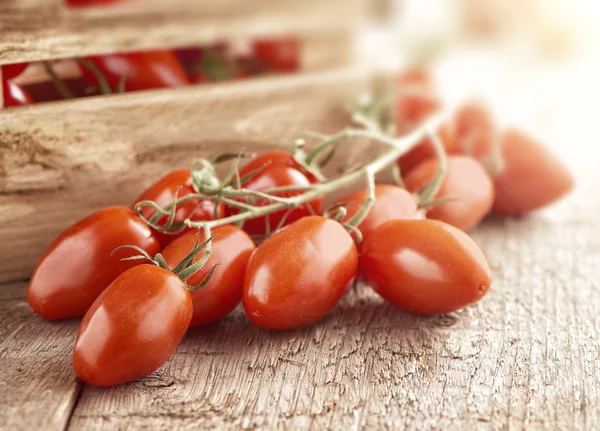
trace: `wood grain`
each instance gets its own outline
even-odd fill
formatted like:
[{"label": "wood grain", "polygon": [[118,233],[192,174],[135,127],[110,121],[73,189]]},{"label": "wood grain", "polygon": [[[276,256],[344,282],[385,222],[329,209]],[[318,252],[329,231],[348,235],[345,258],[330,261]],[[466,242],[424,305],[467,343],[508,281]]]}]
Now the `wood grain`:
[{"label": "wood grain", "polygon": [[1,0],[0,5],[0,64],[27,61],[33,61],[156,48],[206,44],[225,39],[281,34],[297,34],[303,36],[314,34],[330,35],[355,29],[362,21],[369,1],[362,0],[227,0],[160,0],[131,2],[119,7],[87,10],[83,9],[72,10],[65,7],[62,0]]},{"label": "wood grain", "polygon": [[340,106],[353,94],[367,89],[370,84],[369,73],[354,69],[317,74],[263,79],[246,82],[158,91],[68,101],[0,112],[0,269],[0,282],[27,279],[37,259],[53,238],[69,224],[104,206],[120,204],[129,205],[143,189],[175,167],[188,167],[193,158],[248,148],[258,151],[265,148],[291,146],[294,139],[307,130],[334,132],[348,124],[348,118]]}]

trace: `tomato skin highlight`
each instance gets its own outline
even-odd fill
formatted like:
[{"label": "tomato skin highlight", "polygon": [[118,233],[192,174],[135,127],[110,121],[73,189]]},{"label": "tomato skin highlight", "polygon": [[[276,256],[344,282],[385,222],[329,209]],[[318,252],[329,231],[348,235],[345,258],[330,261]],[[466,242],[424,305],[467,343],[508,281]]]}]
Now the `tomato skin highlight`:
[{"label": "tomato skin highlight", "polygon": [[[191,171],[188,169],[183,169],[170,172],[150,187],[136,199],[132,206],[134,210],[137,203],[147,200],[155,202],[158,206],[163,207],[173,202],[175,198],[175,195],[178,191],[178,198],[195,193],[192,180]],[[176,211],[175,222],[180,222],[185,220],[191,216],[191,220],[195,221],[214,220],[215,210],[215,202],[208,200],[194,200],[178,205]],[[159,240],[162,248],[167,247],[175,238],[192,229],[187,229],[179,235],[171,235],[159,232],[154,233]],[[148,221],[156,212],[152,207],[143,207],[142,214]],[[220,204],[217,210],[218,217],[221,218],[225,215],[225,207]],[[165,216],[159,222],[159,224],[165,224],[169,216]]]},{"label": "tomato skin highlight", "polygon": [[347,286],[356,274],[358,260],[356,247],[352,239],[343,226],[333,220],[318,216],[312,216],[303,218],[269,237],[257,248],[248,262],[244,284],[243,303],[246,313],[251,321],[260,327],[272,329],[291,329],[310,324],[320,319],[334,307],[343,295]]},{"label": "tomato skin highlight", "polygon": [[502,135],[502,152],[504,160],[504,170],[493,179],[496,190],[496,195],[492,210],[495,214],[514,216],[526,214],[546,206],[558,200],[571,191],[574,185],[574,178],[566,166],[552,153],[532,138],[517,129],[509,129]]},{"label": "tomato skin highlight", "polygon": [[[306,176],[296,169],[280,164],[271,164],[244,184],[243,187],[255,191],[267,191],[271,189],[287,186],[292,186],[307,187],[311,185],[310,181]],[[274,230],[285,216],[288,211],[285,209],[280,211],[274,212],[266,216],[262,216],[248,220],[244,223],[244,230],[251,235],[261,236],[266,234],[266,221],[268,216],[270,227]],[[312,213],[309,206],[316,212],[320,209],[323,197],[319,197],[292,210],[284,222],[284,226],[288,225],[306,216],[310,216]],[[293,192],[289,191],[275,194],[280,197],[291,197],[302,193],[302,191]],[[256,206],[264,206],[270,203],[267,199],[261,198],[257,198],[254,204]],[[228,215],[233,215],[239,213],[238,208],[227,208]]]},{"label": "tomato skin highlight", "polygon": [[[437,199],[449,198],[457,200],[439,204],[429,209],[426,217],[447,223],[467,232],[475,228],[490,211],[494,200],[495,193],[493,183],[483,166],[477,160],[464,156],[448,156],[447,171],[440,189],[436,196]],[[435,177],[439,165],[437,159],[428,159],[415,168],[403,179],[408,190],[414,193],[430,182]]]},{"label": "tomato skin highlight", "polygon": [[2,88],[4,100],[4,107],[24,106],[29,105],[34,103],[34,101],[30,94],[17,84],[12,81],[2,81]]},{"label": "tomato skin highlight", "polygon": [[[124,54],[113,54],[102,56],[94,56],[88,58],[102,73],[107,80],[112,91],[116,91],[121,81],[125,76],[125,91],[137,91],[158,88],[168,88],[184,86],[190,84],[187,74],[174,52],[167,50],[156,50],[145,52],[136,52]],[[80,65],[83,74],[90,85],[95,86],[99,85],[97,77],[85,65]]]},{"label": "tomato skin highlight", "polygon": [[395,220],[385,224],[372,233],[364,242],[360,260],[361,268],[369,284],[386,300],[406,310],[420,314],[441,314],[453,312],[479,301],[487,292],[491,284],[490,269],[483,253],[471,238],[462,231],[447,224],[433,220]]},{"label": "tomato skin highlight", "polygon": [[192,314],[192,302],[189,294],[182,281],[173,273],[157,266],[145,264],[130,269],[119,276],[100,296],[85,315],[78,333],[73,354],[73,366],[76,373],[84,382],[97,386],[112,386],[132,381],[143,377],[153,372],[163,365],[174,353],[188,329]]},{"label": "tomato skin highlight", "polygon": [[[195,327],[214,323],[229,314],[242,300],[244,280],[246,265],[252,253],[256,247],[252,239],[242,230],[232,225],[226,225],[213,230],[212,234],[217,236],[211,241],[212,251],[211,255],[204,267],[187,279],[187,284],[192,286],[200,284],[216,264],[220,265],[215,271],[210,281],[203,289],[190,292],[193,305],[193,316],[190,326]],[[174,268],[187,256],[194,246],[197,236],[196,232],[189,232],[173,241],[162,253],[170,268]],[[201,253],[195,260],[195,263],[202,257]],[[204,242],[204,234],[199,240]]]},{"label": "tomato skin highlight", "polygon": [[[397,186],[388,184],[377,184],[375,187],[375,195],[376,199],[369,212],[358,227],[364,238],[381,225],[391,220],[400,219],[420,219],[421,217],[418,211],[417,204],[411,194],[407,191]],[[345,223],[351,220],[354,215],[361,209],[368,196],[368,188],[363,188],[343,198],[339,199],[336,203],[344,203],[347,210],[347,215],[342,221]]]},{"label": "tomato skin highlight", "polygon": [[140,264],[140,261],[121,262],[120,259],[138,254],[132,249],[120,249],[110,256],[114,249],[123,245],[136,245],[152,255],[160,251],[159,242],[149,227],[130,209],[122,207],[108,207],[85,218],[66,229],[52,242],[39,261],[32,275],[27,294],[28,302],[34,312],[47,320],[57,320],[80,317],[86,313],[96,299],[113,280],[128,269]]}]

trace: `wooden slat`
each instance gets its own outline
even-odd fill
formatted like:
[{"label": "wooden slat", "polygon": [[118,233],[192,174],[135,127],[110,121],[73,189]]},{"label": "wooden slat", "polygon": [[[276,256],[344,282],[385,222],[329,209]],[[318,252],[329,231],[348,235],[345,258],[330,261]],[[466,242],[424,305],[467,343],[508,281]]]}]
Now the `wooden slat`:
[{"label": "wooden slat", "polygon": [[348,118],[340,107],[346,100],[369,86],[370,74],[361,70],[343,70],[334,72],[274,78],[204,87],[204,86],[136,93],[99,98],[92,98],[33,106],[28,108],[0,111],[0,244],[0,281],[11,281],[28,277],[37,259],[55,235],[72,222],[103,206],[114,204],[130,204],[143,188],[176,166],[188,166],[192,158],[243,149],[259,150],[275,146],[288,146],[300,133],[310,130],[333,133],[347,124]]},{"label": "wooden slat", "polygon": [[365,15],[367,0],[193,0],[161,0],[132,2],[131,6],[97,10],[71,10],[65,7],[62,0],[1,0],[0,5],[0,64],[48,59],[61,58],[156,48],[204,44],[224,39],[248,36],[283,34],[297,34],[302,36],[314,33],[331,34],[355,29]]},{"label": "wooden slat", "polygon": [[58,323],[49,323],[33,315],[25,300],[26,284],[19,283],[11,285],[0,286],[0,406],[0,430],[33,430],[62,431],[67,424],[81,388],[71,367],[71,354],[78,323],[74,321]]}]

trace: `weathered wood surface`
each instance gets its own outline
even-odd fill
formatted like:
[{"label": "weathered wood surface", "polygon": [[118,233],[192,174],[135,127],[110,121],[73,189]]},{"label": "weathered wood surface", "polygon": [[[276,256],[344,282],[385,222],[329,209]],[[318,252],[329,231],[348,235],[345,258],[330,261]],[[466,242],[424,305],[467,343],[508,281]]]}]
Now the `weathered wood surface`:
[{"label": "weathered wood surface", "polygon": [[325,73],[273,78],[204,87],[193,87],[77,100],[0,112],[0,245],[0,282],[27,279],[37,260],[52,239],[69,224],[104,206],[121,204],[130,205],[141,190],[175,167],[186,167],[197,155],[212,156],[220,153],[248,148],[258,151],[272,146],[287,147],[303,132],[314,129],[325,133],[338,131],[349,122],[341,106],[351,95],[369,88],[371,76],[365,71],[353,69]]},{"label": "weathered wood surface", "polygon": [[495,282],[489,295],[478,305],[451,315],[427,318],[407,314],[383,302],[367,288],[351,291],[337,308],[321,322],[297,331],[271,332],[252,327],[240,309],[219,324],[190,332],[172,360],[152,376],[111,390],[85,386],[69,420],[68,410],[78,392],[70,366],[70,347],[76,328],[75,322],[48,324],[30,315],[24,300],[24,284],[0,289],[2,336],[0,355],[0,429],[38,429],[42,422],[47,430],[208,429],[296,429],[300,430],[353,429],[439,429],[482,430],[503,429],[594,430],[600,422],[600,317],[600,200],[589,198],[600,185],[600,181],[590,161],[589,168],[579,171],[579,188],[571,198],[552,209],[522,220],[488,220],[473,234],[490,259]]},{"label": "weathered wood surface", "polygon": [[84,10],[73,10],[66,7],[62,0],[1,0],[0,5],[0,64],[62,58],[157,48],[204,44],[226,39],[281,34],[295,34],[306,36],[313,34],[330,35],[355,29],[365,17],[368,1],[362,0],[192,0],[145,0],[108,8]]}]

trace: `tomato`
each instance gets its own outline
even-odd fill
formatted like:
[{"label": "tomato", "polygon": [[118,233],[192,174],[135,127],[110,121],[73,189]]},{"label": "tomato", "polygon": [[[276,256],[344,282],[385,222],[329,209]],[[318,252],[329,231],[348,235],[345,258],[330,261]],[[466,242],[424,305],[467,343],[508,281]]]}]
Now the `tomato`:
[{"label": "tomato", "polygon": [[99,211],[70,226],[56,238],[44,253],[33,272],[27,294],[27,300],[33,311],[48,320],[58,320],[83,316],[103,290],[120,274],[132,267],[138,265],[140,261],[122,262],[120,259],[137,254],[133,249],[120,249],[110,256],[114,249],[123,245],[134,245],[143,249],[151,255],[158,253],[160,249],[159,242],[149,227],[130,209],[122,207],[110,207]]},{"label": "tomato", "polygon": [[65,0],[66,5],[75,8],[79,7],[100,6],[110,5],[118,3],[123,3],[125,0]]},{"label": "tomato", "polygon": [[294,158],[291,152],[280,150],[273,150],[258,155],[249,161],[244,167],[240,169],[240,176],[243,177],[264,168],[274,164],[284,165],[300,171],[308,178],[311,183],[319,183],[318,179],[313,175],[305,171],[302,167]]},{"label": "tomato", "polygon": [[504,170],[493,179],[496,191],[496,195],[492,211],[497,214],[508,215],[519,215],[526,214],[550,204],[566,195],[574,187],[574,180],[572,175],[564,164],[548,150],[533,139],[519,130],[512,129],[506,131],[502,137],[502,152],[504,160]]},{"label": "tomato", "polygon": [[145,264],[132,268],[120,275],[98,298],[84,317],[78,333],[73,354],[73,364],[75,372],[84,382],[98,386],[112,386],[135,380],[146,376],[159,368],[173,355],[189,326],[192,315],[192,301],[184,283],[173,273],[157,266]]},{"label": "tomato", "polygon": [[248,264],[244,283],[243,302],[244,308],[251,321],[261,327],[273,329],[290,329],[300,327],[317,321],[332,309],[343,295],[347,286],[356,274],[357,266],[357,249],[352,239],[343,226],[333,220],[318,216],[311,216],[302,219],[277,232],[263,242],[252,255]]},{"label": "tomato", "polygon": [[15,63],[17,64],[3,65],[1,66],[2,72],[2,80],[7,81],[12,79],[18,76],[25,71],[29,64],[27,63]]},{"label": "tomato", "polygon": [[[251,254],[256,247],[253,241],[243,230],[231,225],[215,228],[212,233],[217,236],[211,241],[212,251],[211,256],[204,266],[187,280],[187,284],[191,286],[200,284],[215,265],[219,264],[207,285],[200,290],[190,292],[193,304],[193,317],[191,323],[192,327],[204,325],[215,322],[229,314],[240,302],[242,297],[244,277],[246,265]],[[161,253],[170,267],[174,268],[189,254],[195,244],[197,236],[196,232],[189,232],[174,241]],[[202,253],[194,260],[196,262],[202,257]],[[200,241],[204,241],[203,235]]]},{"label": "tomato", "polygon": [[[143,201],[147,200],[155,202],[158,206],[163,207],[173,202],[176,194],[179,190],[178,199],[190,194],[196,193],[193,187],[191,172],[189,169],[172,171],[149,188],[136,199],[131,208],[134,209],[137,203]],[[215,213],[215,202],[208,200],[194,200],[178,205],[176,211],[175,222],[180,222],[189,218],[194,221],[213,220]],[[156,232],[156,236],[163,248],[164,248],[179,235],[171,235],[164,233]],[[155,210],[150,207],[144,207],[141,214],[148,220],[155,214]],[[219,205],[217,211],[218,218],[222,218],[225,214],[225,209],[223,205]],[[159,224],[165,224],[169,216],[164,216],[159,222]],[[187,229],[184,232],[191,230]]]},{"label": "tomato", "polygon": [[300,68],[301,42],[299,38],[295,37],[286,37],[288,38],[266,39],[261,39],[253,41],[253,52],[255,57],[264,64],[269,70],[277,72],[292,72],[296,71]]},{"label": "tomato", "polygon": [[461,152],[466,153],[480,160],[484,159],[489,153],[496,130],[496,126],[491,114],[485,106],[480,103],[474,102],[469,102],[461,106],[457,111],[454,118],[457,149]]},{"label": "tomato", "polygon": [[[297,169],[281,164],[271,162],[269,165],[244,184],[243,187],[255,191],[267,191],[271,189],[288,186],[308,187],[312,184],[309,179]],[[250,234],[260,236],[266,234],[266,221],[268,216],[270,228],[275,229],[280,223],[288,211],[287,209],[272,213],[267,216],[263,216],[248,220],[244,223],[244,230]],[[301,218],[313,214],[310,208],[316,212],[320,209],[322,201],[321,196],[292,210],[285,220],[284,225],[288,225]],[[297,192],[287,192],[277,193],[277,196],[284,197],[291,197],[302,193],[302,190]],[[264,206],[270,203],[267,199],[261,198],[257,198],[254,204],[256,206]],[[228,215],[233,215],[239,213],[238,208],[227,208]],[[246,172],[246,167],[240,171],[242,175]],[[249,172],[254,171],[251,168]]]},{"label": "tomato", "polygon": [[[456,200],[438,204],[427,211],[427,217],[445,222],[465,231],[469,231],[476,227],[490,211],[494,200],[494,187],[492,181],[483,166],[477,160],[464,156],[448,156],[447,171],[440,189],[435,198],[440,199],[454,199]],[[435,176],[438,170],[438,159],[429,159],[414,168],[404,179],[405,185],[409,191],[415,193],[428,184]]]},{"label": "tomato", "polygon": [[[388,221],[398,219],[417,219],[421,218],[415,201],[411,194],[405,190],[397,186],[388,184],[377,184],[375,187],[375,195],[376,199],[369,212],[358,227],[364,238],[377,228]],[[368,196],[368,188],[363,188],[335,202],[335,204],[340,203],[344,203],[348,213],[342,222],[346,222],[350,221],[362,207]]]},{"label": "tomato", "polygon": [[2,81],[2,87],[4,102],[4,107],[21,106],[29,105],[34,103],[34,101],[30,94],[17,84],[12,81]]},{"label": "tomato", "polygon": [[487,293],[491,284],[490,270],[484,254],[470,237],[462,231],[442,222],[431,220],[394,220],[383,225],[373,232],[364,242],[360,260],[361,268],[368,282],[383,298],[396,305],[409,311],[422,314],[442,314],[452,312],[477,302]]},{"label": "tomato", "polygon": [[[184,69],[175,54],[168,50],[156,50],[145,52],[137,52],[125,54],[114,54],[102,56],[89,57],[88,60],[100,70],[107,80],[112,91],[116,91],[121,81],[125,78],[125,91],[132,91],[144,90],[157,88],[178,87],[191,84]],[[91,86],[98,86],[99,82],[93,72],[83,65],[80,65],[82,72]]]}]

